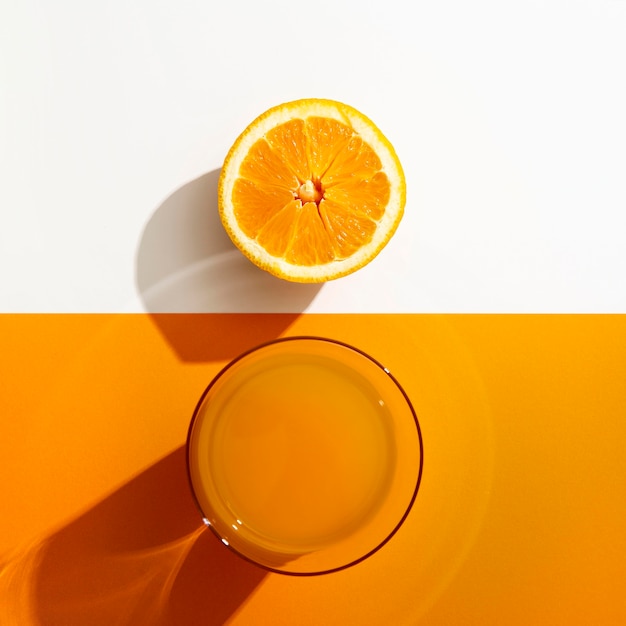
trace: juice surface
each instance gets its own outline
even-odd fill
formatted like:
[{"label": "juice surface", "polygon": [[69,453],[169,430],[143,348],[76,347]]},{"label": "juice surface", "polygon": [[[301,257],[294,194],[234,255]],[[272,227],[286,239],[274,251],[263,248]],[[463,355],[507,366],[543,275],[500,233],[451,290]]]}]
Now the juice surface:
[{"label": "juice surface", "polygon": [[206,454],[206,462],[199,462],[202,483],[211,483],[231,514],[231,526],[246,534],[251,533],[283,551],[316,549],[348,535],[374,513],[384,497],[394,466],[394,448],[387,406],[367,377],[339,361],[318,356],[276,354],[226,375],[214,401],[209,401],[201,418],[212,424],[206,447],[197,449],[199,455]]}]

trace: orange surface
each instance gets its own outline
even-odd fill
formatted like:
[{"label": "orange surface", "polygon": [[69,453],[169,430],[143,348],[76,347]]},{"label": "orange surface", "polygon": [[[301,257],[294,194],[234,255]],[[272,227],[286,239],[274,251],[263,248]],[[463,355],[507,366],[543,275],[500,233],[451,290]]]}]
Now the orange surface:
[{"label": "orange surface", "polygon": [[[0,315],[0,456],[2,464],[0,532],[0,623],[12,625],[195,624],[556,624],[625,623],[626,541],[626,316],[246,315]],[[234,556],[201,527],[186,482],[183,447],[191,412],[208,381],[230,357],[273,336],[319,334],[355,344],[385,364],[403,384],[416,408],[424,436],[424,476],[416,504],[404,526],[384,549],[356,568],[326,576],[302,579],[264,572]]]}]

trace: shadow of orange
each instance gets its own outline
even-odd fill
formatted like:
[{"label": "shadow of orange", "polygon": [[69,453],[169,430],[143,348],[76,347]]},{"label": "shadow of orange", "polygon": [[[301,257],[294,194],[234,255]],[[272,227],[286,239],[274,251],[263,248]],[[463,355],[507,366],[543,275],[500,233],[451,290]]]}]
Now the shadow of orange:
[{"label": "shadow of orange", "polygon": [[243,314],[166,314],[160,313],[149,316],[174,350],[182,362],[207,362],[233,359],[245,351],[265,342],[278,338],[298,318],[300,314]]},{"label": "shadow of orange", "polygon": [[300,314],[306,310],[322,288],[323,284],[301,284],[282,280],[255,266],[234,246],[221,223],[218,208],[218,185],[220,170],[214,170],[192,180],[173,192],[154,212],[144,227],[137,249],[135,275],[137,290],[144,307],[161,333],[183,361],[206,361],[233,358],[253,345],[240,340],[233,351],[202,349],[193,345],[194,340],[188,332],[183,339],[174,318],[163,314],[189,314],[188,320],[199,344],[208,336],[209,342],[217,338],[209,336],[212,328],[209,318],[195,317],[195,312],[217,313],[220,325],[226,324],[234,338],[255,332],[261,318],[235,316],[229,322],[224,314],[244,314],[251,312],[262,314],[281,313],[271,320],[262,322],[260,342],[276,338],[290,326]]},{"label": "shadow of orange", "polygon": [[230,552],[200,523],[200,515],[189,496],[184,451],[181,447],[148,469],[81,516],[39,544],[36,557],[28,556],[25,560],[32,564],[31,572],[36,622],[42,626],[61,624],[68,626],[108,626],[118,624],[173,626],[184,624],[222,625],[265,576],[265,572]]}]

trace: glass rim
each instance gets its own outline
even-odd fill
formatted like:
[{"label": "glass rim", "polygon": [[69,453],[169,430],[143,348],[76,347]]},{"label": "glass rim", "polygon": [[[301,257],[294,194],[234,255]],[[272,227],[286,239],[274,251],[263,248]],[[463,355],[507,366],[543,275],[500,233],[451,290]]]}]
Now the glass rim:
[{"label": "glass rim", "polygon": [[[196,403],[187,431],[185,447],[186,470],[189,487],[195,504],[201,515],[203,523],[209,528],[222,545],[240,558],[268,572],[297,577],[317,576],[341,571],[352,567],[366,560],[387,544],[403,525],[411,511],[416,500],[422,479],[424,462],[424,451],[423,438],[419,420],[411,400],[401,384],[386,366],[363,350],[343,341],[326,337],[311,335],[294,335],[266,341],[244,351],[233,358],[216,373],[206,387]],[[412,416],[417,434],[419,457],[419,465],[412,494],[401,517],[389,533],[371,549],[361,556],[342,565],[317,571],[292,571],[271,566],[258,561],[242,552],[225,540],[208,520],[196,494],[192,478],[190,458],[190,446],[193,430],[206,397],[223,376],[233,367],[249,355],[276,344],[300,341],[317,341],[332,344],[352,351],[365,358],[379,368],[394,384],[402,396]]]}]

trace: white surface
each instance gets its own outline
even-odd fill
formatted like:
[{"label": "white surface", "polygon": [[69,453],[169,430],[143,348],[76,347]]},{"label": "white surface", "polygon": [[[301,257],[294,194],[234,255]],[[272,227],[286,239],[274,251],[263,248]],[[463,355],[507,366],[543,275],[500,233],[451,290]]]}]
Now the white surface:
[{"label": "white surface", "polygon": [[[164,1],[105,2],[0,0],[0,311],[282,310],[335,311],[507,311],[626,312],[626,2],[622,0],[423,2],[352,0],[240,2]],[[352,276],[316,288],[282,283],[261,275],[231,248],[215,217],[214,181],[229,146],[257,114],[282,101],[311,96],[344,100],[372,118],[394,144],[407,174],[408,200],[405,218],[392,242],[371,265]]]}]

